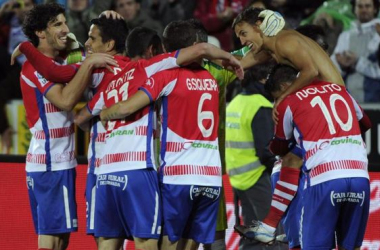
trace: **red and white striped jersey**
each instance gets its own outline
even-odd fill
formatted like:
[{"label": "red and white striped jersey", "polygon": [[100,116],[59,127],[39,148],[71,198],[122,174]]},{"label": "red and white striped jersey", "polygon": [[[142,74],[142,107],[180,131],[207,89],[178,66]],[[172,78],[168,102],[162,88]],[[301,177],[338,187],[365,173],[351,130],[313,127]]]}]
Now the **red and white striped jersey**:
[{"label": "red and white striped jersey", "polygon": [[142,89],[149,97],[153,101],[162,98],[161,117],[161,150],[160,154],[161,162],[160,173],[163,183],[181,185],[196,185],[221,186],[221,176],[222,174],[220,156],[218,148],[219,100],[218,95],[219,91],[217,82],[210,73],[202,68],[197,67],[192,69],[184,68],[170,70],[158,73],[148,79]]},{"label": "red and white striped jersey", "polygon": [[32,134],[32,137],[26,159],[26,171],[30,172],[45,171],[53,171],[73,168],[77,165],[74,153],[74,133],[73,116],[72,112],[62,111],[51,103],[45,96],[48,91],[55,83],[49,81],[40,75],[27,60],[22,67],[20,79],[21,88],[24,104],[26,111],[26,116],[28,125]]},{"label": "red and white striped jersey", "polygon": [[[87,157],[88,157],[88,173],[95,173],[96,168],[100,163],[102,155],[102,150],[105,143],[106,131],[101,122],[98,118],[94,118],[91,128],[90,136],[90,140]],[[90,86],[90,95],[89,100],[99,92],[105,89],[111,81],[114,76],[118,74],[121,70],[130,60],[128,57],[120,56],[114,56],[114,58],[117,62],[119,67],[111,67],[114,71],[112,74],[107,68],[102,68],[94,70],[92,74],[92,78]]]},{"label": "red and white striped jersey", "polygon": [[360,177],[368,178],[367,166],[368,162],[364,141],[362,139],[358,122],[363,116],[362,110],[356,102],[348,93],[344,87],[326,82],[314,81],[312,84],[290,95],[281,102],[278,108],[279,114],[279,121],[275,133],[276,138],[282,140],[288,140],[293,137],[302,150],[305,166],[309,172],[311,183],[313,185],[330,180],[339,178]]},{"label": "red and white striped jersey", "polygon": [[[107,122],[107,131],[105,145],[103,149],[102,158],[97,174],[101,174],[129,170],[149,168],[156,169],[154,153],[153,135],[155,128],[155,117],[153,105],[150,105],[121,120],[116,120]],[[145,82],[147,78],[160,71],[176,67],[178,67],[176,62],[177,52],[159,55],[148,60],[142,60],[127,63],[120,73],[113,77],[107,87],[102,91],[96,94],[92,100],[88,103],[88,110],[94,115],[98,115],[101,111],[103,106],[109,107],[118,102],[126,100],[138,91],[139,87]]]}]

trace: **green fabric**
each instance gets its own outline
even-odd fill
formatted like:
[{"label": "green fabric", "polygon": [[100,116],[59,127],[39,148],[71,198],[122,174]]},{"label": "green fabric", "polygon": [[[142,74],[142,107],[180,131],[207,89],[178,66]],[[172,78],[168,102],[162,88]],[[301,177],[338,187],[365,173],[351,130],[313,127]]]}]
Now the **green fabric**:
[{"label": "green fabric", "polygon": [[236,75],[232,72],[223,68],[223,67],[217,64],[210,61],[203,61],[203,67],[215,78],[218,83],[219,87],[219,119],[218,136],[219,148],[221,159],[223,174],[225,174],[226,163],[225,162],[225,130],[226,96],[226,86],[230,83],[236,79]]},{"label": "green fabric", "polygon": [[342,22],[344,30],[348,30],[351,26],[352,21],[356,19],[355,15],[352,11],[350,0],[331,0],[329,1],[325,1],[312,15],[305,19],[301,21],[301,25],[309,24],[313,24],[312,23],[316,16],[322,13],[326,13],[330,15],[335,20]]},{"label": "green fabric", "polygon": [[250,50],[248,46],[246,46],[238,50],[231,52],[232,55],[239,57],[244,57],[249,51]]},{"label": "green fabric", "polygon": [[[255,94],[251,95],[237,95],[227,107],[226,124],[226,139],[227,143],[235,142],[226,148],[226,160],[227,172],[231,171],[241,170],[243,166],[256,163],[256,164],[260,163],[255,151],[251,124],[253,119],[257,112],[262,107],[272,108],[273,106],[265,97],[259,94]],[[256,183],[265,169],[264,165],[259,164],[257,167],[246,172],[237,175],[229,176],[230,182],[233,187],[240,190],[246,190]],[[239,147],[233,144],[240,144],[245,145],[250,144],[250,147]]]}]

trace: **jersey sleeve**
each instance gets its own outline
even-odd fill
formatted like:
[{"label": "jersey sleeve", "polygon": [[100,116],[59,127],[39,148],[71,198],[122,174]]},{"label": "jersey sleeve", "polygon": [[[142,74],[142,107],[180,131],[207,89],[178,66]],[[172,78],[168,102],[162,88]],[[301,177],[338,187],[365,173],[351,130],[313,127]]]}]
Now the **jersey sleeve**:
[{"label": "jersey sleeve", "polygon": [[29,61],[26,61],[23,66],[22,74],[21,76],[27,84],[38,89],[45,97],[47,95],[46,94],[53,85],[57,84],[50,81],[49,81],[36,71],[34,67],[31,65]]},{"label": "jersey sleeve", "polygon": [[290,140],[293,136],[293,115],[288,101],[284,99],[277,108],[279,115],[279,119],[277,124],[275,128],[275,137],[281,140]]},{"label": "jersey sleeve", "polygon": [[104,91],[98,91],[94,96],[87,104],[87,106],[86,106],[89,112],[94,116],[95,116],[99,115],[102,110],[104,105],[105,105],[105,101],[104,97],[105,93]]},{"label": "jersey sleeve", "polygon": [[139,89],[145,92],[149,97],[151,102],[152,102],[163,96],[167,96],[171,93],[175,86],[177,82],[177,71],[175,70],[170,70],[168,71],[163,71],[158,73],[147,79],[147,80]]},{"label": "jersey sleeve", "polygon": [[29,42],[23,42],[20,46],[20,51],[25,55],[28,60],[33,66],[43,77],[52,82],[63,83],[69,82],[73,78],[77,71],[79,67],[78,65],[59,65],[55,63],[52,59],[46,56],[41,53]]},{"label": "jersey sleeve", "polygon": [[353,103],[357,119],[358,119],[361,132],[362,133],[366,132],[368,130],[372,127],[372,124],[367,114],[365,113],[363,109],[356,101],[347,91],[347,92],[351,99]]},{"label": "jersey sleeve", "polygon": [[165,53],[165,54],[158,55],[148,60],[142,60],[141,63],[142,63],[146,73],[147,77],[148,78],[157,73],[164,70],[181,67],[177,64],[177,58],[180,51],[180,50],[169,53]]}]

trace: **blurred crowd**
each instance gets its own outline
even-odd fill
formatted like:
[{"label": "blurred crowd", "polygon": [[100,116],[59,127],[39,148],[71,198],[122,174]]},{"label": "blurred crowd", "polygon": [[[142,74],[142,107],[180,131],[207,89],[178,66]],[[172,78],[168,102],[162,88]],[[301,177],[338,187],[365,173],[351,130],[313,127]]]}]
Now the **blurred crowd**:
[{"label": "blurred crowd", "polygon": [[[236,15],[248,6],[261,7],[278,11],[283,15],[286,21],[286,28],[293,29],[306,24],[316,24],[323,28],[328,47],[328,52],[334,62],[341,72],[349,90],[359,103],[380,103],[380,83],[379,48],[380,38],[379,1],[375,0],[318,0],[312,1],[290,0],[145,0],[16,0],[6,1],[2,0],[0,11],[0,131],[4,145],[12,134],[6,117],[5,104],[12,99],[22,99],[19,84],[20,69],[25,57],[19,57],[15,65],[10,66],[10,56],[15,47],[21,42],[27,40],[22,30],[22,22],[26,12],[32,8],[34,4],[45,2],[58,2],[66,7],[66,17],[70,31],[75,34],[79,42],[84,44],[90,27],[90,20],[98,16],[102,11],[110,9],[114,10],[123,16],[130,29],[140,26],[151,28],[162,34],[164,27],[173,20],[195,18],[201,20],[210,35],[209,41],[228,51],[234,51],[242,46],[233,32],[231,25]],[[227,102],[240,90],[240,82],[230,85],[227,94]]]}]

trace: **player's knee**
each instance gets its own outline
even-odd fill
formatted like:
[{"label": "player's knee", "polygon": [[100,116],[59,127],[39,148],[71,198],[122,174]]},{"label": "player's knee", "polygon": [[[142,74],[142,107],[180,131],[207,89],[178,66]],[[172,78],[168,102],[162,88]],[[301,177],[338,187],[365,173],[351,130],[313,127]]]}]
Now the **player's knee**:
[{"label": "player's knee", "polygon": [[136,237],[134,238],[136,249],[147,250],[158,250],[158,240],[156,239],[150,239],[136,238]]},{"label": "player's knee", "polygon": [[289,153],[282,157],[282,162],[283,166],[289,167],[291,168],[295,168],[299,169],[302,165],[303,164],[303,160],[297,156],[291,153]]}]

